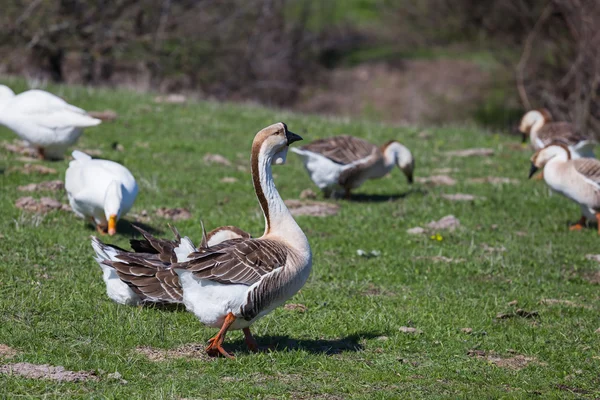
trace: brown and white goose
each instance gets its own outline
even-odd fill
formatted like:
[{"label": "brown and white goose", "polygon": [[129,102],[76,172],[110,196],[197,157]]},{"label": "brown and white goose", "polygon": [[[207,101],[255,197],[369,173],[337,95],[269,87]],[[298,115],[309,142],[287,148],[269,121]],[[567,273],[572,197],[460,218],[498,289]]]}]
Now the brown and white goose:
[{"label": "brown and white goose", "polygon": [[[580,220],[569,229],[573,230],[581,230],[587,220],[600,222],[600,161],[593,158],[585,158],[571,159],[571,154],[567,145],[560,143],[554,143],[535,153],[531,160],[530,179],[537,170],[543,168],[543,178],[550,188],[579,204],[582,214]],[[600,224],[597,232],[600,236]]]},{"label": "brown and white goose", "polygon": [[312,254],[307,238],[286,207],[275,186],[271,169],[271,164],[284,164],[289,144],[302,139],[288,130],[286,124],[278,123],[265,128],[257,133],[252,144],[251,165],[254,189],[265,218],[265,233],[258,239],[235,239],[204,249],[195,250],[189,239],[183,238],[173,251],[178,262],[174,262],[171,254],[168,260],[162,260],[155,254],[118,252],[113,259],[102,261],[119,271],[124,264],[135,274],[135,268],[173,269],[177,273],[182,290],[183,304],[206,325],[221,329],[211,340],[206,350],[209,355],[215,356],[219,354],[233,358],[221,347],[228,329],[243,329],[248,347],[255,351],[257,347],[249,329],[251,324],[285,302],[305,284],[312,267]]},{"label": "brown and white goose", "polygon": [[573,159],[587,157],[594,157],[593,151],[596,143],[592,138],[577,132],[573,124],[566,122],[552,122],[552,118],[548,110],[544,109],[528,111],[522,118],[519,128],[523,135],[523,144],[529,138],[532,146],[536,151],[540,150],[554,142],[561,142],[567,145]]},{"label": "brown and white goose", "polygon": [[324,195],[328,197],[337,189],[343,189],[345,197],[349,199],[351,190],[356,189],[369,179],[378,179],[388,174],[396,164],[407,177],[409,183],[413,183],[413,173],[415,165],[414,159],[409,149],[396,141],[389,141],[382,146],[378,147],[362,139],[347,135],[342,135],[318,140],[300,148],[293,148],[292,151],[302,157],[304,165],[312,181],[323,191]]},{"label": "brown and white goose", "polygon": [[[134,225],[137,230],[144,236],[143,240],[133,239],[129,241],[135,253],[141,253],[146,256],[153,255],[157,263],[150,267],[122,263],[116,255],[130,253],[116,246],[104,244],[94,237],[91,242],[96,254],[96,259],[102,270],[108,296],[114,301],[120,304],[131,305],[138,305],[144,303],[183,303],[182,290],[178,276],[174,270],[169,267],[171,263],[177,262],[176,248],[178,252],[187,251],[184,255],[197,251],[188,237],[182,238],[176,228],[172,228],[176,240],[158,239],[152,237],[149,233]],[[203,226],[203,239],[198,248],[211,248],[225,241],[251,238],[250,234],[234,226],[223,226],[215,229],[206,234]],[[117,268],[113,267],[113,262],[120,263]],[[162,260],[168,263],[162,266]]]}]

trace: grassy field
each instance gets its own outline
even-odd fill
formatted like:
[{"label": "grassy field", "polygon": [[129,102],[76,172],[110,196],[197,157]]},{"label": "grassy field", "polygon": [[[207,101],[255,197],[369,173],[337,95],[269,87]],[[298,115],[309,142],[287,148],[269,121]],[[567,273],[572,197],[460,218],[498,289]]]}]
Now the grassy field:
[{"label": "grassy field", "polygon": [[[254,195],[249,172],[249,148],[255,132],[267,125],[281,120],[307,141],[344,132],[381,143],[394,137],[410,147],[417,159],[416,178],[447,174],[457,181],[452,187],[418,183],[410,187],[398,169],[387,178],[365,184],[351,201],[326,201],[340,205],[339,215],[327,217],[297,217],[313,248],[314,269],[304,289],[290,301],[307,307],[305,311],[280,308],[254,325],[254,334],[265,351],[254,355],[246,351],[241,332],[230,332],[224,346],[237,356],[235,361],[205,358],[201,348],[214,333],[185,310],[119,306],[109,300],[90,245],[93,228],[66,211],[53,211],[41,217],[14,207],[19,196],[50,196],[67,203],[63,192],[18,192],[18,185],[63,178],[68,161],[37,163],[57,170],[49,175],[21,173],[21,156],[1,149],[0,246],[0,342],[17,352],[12,357],[0,355],[0,365],[22,362],[60,366],[72,371],[94,371],[94,378],[78,382],[65,382],[0,374],[0,398],[250,398],[335,399],[358,398],[596,398],[600,396],[600,329],[599,266],[585,255],[600,253],[595,228],[569,233],[567,224],[579,218],[579,208],[558,195],[551,195],[543,182],[527,180],[530,152],[520,146],[517,138],[468,127],[418,128],[385,126],[373,122],[326,119],[249,106],[208,103],[156,104],[151,96],[128,92],[53,86],[47,89],[88,110],[114,109],[119,119],[86,131],[76,148],[101,150],[101,157],[124,163],[138,179],[141,191],[131,214],[148,213],[147,225],[168,236],[167,221],[154,215],[158,207],[186,207],[194,218],[174,223],[182,233],[199,240],[201,218],[209,229],[231,223],[260,236],[264,222]],[[287,166],[274,167],[276,184],[284,199],[297,199],[302,190],[313,187],[298,158],[290,153]],[[431,230],[424,234],[408,234],[407,230],[439,219],[452,214],[462,223],[456,231]],[[456,157],[446,152],[477,147],[494,148],[494,156]],[[132,228],[122,222],[119,235],[106,241],[127,247]],[[207,164],[202,160],[207,153],[224,155],[233,165]],[[441,195],[457,193],[478,196],[474,201],[450,201]],[[381,251],[380,256],[368,258],[357,255],[357,249]],[[12,141],[15,135],[2,127],[0,141]],[[487,177],[509,178],[508,183],[488,184]],[[18,91],[25,89],[21,81],[8,82]],[[237,183],[221,182],[224,177],[237,178]]]}]

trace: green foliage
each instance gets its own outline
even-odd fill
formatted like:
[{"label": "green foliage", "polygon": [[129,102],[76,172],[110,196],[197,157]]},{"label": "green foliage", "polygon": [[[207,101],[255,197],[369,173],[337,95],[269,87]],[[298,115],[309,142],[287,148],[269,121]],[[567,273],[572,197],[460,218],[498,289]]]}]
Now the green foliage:
[{"label": "green foliage", "polygon": [[[586,260],[585,254],[598,252],[598,238],[594,228],[575,233],[567,231],[567,222],[578,218],[578,208],[562,197],[550,194],[544,183],[526,180],[530,152],[518,148],[518,139],[466,127],[431,128],[426,140],[418,129],[304,116],[265,108],[205,102],[176,105],[154,103],[151,96],[124,91],[56,86],[47,89],[88,110],[114,109],[119,119],[86,131],[76,148],[102,150],[102,157],[125,163],[137,178],[141,189],[132,214],[147,210],[153,218],[149,224],[169,235],[166,221],[153,216],[157,207],[187,207],[195,218],[175,223],[180,231],[198,241],[201,235],[200,218],[210,228],[233,223],[259,236],[264,226],[248,172],[238,170],[237,165],[248,167],[249,150],[255,131],[282,119],[307,141],[346,132],[381,144],[392,137],[405,143],[417,158],[416,177],[444,174],[436,169],[451,168],[458,185],[449,187],[408,186],[400,171],[394,170],[389,178],[366,183],[356,194],[357,201],[340,201],[340,214],[328,218],[297,217],[313,248],[314,270],[306,286],[290,301],[308,306],[306,313],[278,309],[252,327],[260,345],[270,350],[255,355],[246,352],[241,332],[230,332],[224,346],[236,354],[237,360],[169,359],[154,363],[135,350],[143,345],[166,350],[193,343],[203,344],[216,332],[200,325],[190,312],[120,306],[109,300],[89,242],[93,229],[70,213],[52,212],[36,223],[32,215],[15,208],[19,185],[63,177],[69,162],[42,163],[59,171],[54,176],[24,175],[10,169],[23,165],[18,156],[2,150],[0,214],[0,342],[20,351],[10,362],[61,365],[70,370],[98,370],[100,381],[65,383],[0,375],[1,393],[5,397],[140,398],[477,398],[567,398],[600,396],[598,377],[598,289],[585,278],[599,269],[595,262]],[[284,199],[297,198],[301,190],[313,187],[298,159],[290,153],[287,166],[275,167],[276,183]],[[453,213],[463,224],[458,230],[410,236],[406,230]],[[520,354],[537,359],[519,371],[498,366],[490,359],[466,355],[472,349],[494,352],[504,359]],[[473,147],[493,147],[494,157],[451,158],[444,152]],[[539,318],[493,318],[499,313],[512,313],[516,307],[539,312]],[[233,167],[204,164],[204,153],[219,153],[233,162]],[[508,177],[517,183],[500,185],[469,183],[469,178]],[[472,202],[452,202],[440,197],[445,193],[470,193],[480,198]],[[124,230],[107,242],[126,247],[131,234]],[[382,251],[378,258],[357,257],[357,249]],[[436,255],[463,260],[455,263],[433,262]],[[400,326],[415,326],[422,334],[402,333]],[[118,371],[128,383],[109,379],[106,374]],[[574,302],[543,305],[539,300],[548,298]],[[0,140],[13,140],[12,132],[0,128]],[[49,195],[66,202],[66,194],[34,193],[34,197]],[[220,182],[225,176],[238,178],[235,184]],[[125,151],[112,150],[113,141],[121,144]],[[15,89],[23,89],[22,82],[9,82]],[[461,332],[461,328],[473,328],[471,335]],[[517,299],[518,307],[507,305]]]}]

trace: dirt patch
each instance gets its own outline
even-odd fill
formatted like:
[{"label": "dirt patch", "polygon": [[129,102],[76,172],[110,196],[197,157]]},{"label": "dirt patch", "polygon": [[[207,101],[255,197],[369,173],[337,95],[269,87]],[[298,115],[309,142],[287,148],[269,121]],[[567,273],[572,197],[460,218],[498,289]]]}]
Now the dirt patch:
[{"label": "dirt patch", "polygon": [[489,177],[479,178],[472,178],[467,180],[468,183],[475,184],[483,184],[487,183],[495,185],[510,184],[518,184],[519,182],[518,180],[505,177],[497,177],[487,176]]},{"label": "dirt patch", "polygon": [[92,380],[96,381],[100,378],[93,372],[89,371],[70,371],[61,366],[53,366],[46,364],[39,365],[23,362],[24,363],[9,364],[0,366],[0,373],[11,375],[18,375],[26,378],[35,379],[47,379],[64,382],[78,382]]},{"label": "dirt patch", "polygon": [[468,194],[458,193],[454,193],[456,194],[442,194],[441,197],[447,200],[452,201],[473,201],[479,199],[485,199],[485,197],[481,197]]},{"label": "dirt patch", "polygon": [[161,349],[145,346],[136,348],[136,352],[145,356],[151,361],[162,361],[170,359],[182,358],[199,359],[205,361],[209,361],[213,359],[207,355],[205,351],[205,346],[200,344],[195,344],[186,344],[174,349]]},{"label": "dirt patch", "polygon": [[302,190],[299,197],[303,200],[308,199],[315,199],[317,198],[317,194],[311,189],[305,189],[303,190]]},{"label": "dirt patch", "polygon": [[460,222],[457,218],[452,215],[447,215],[437,221],[432,221],[426,226],[430,229],[435,230],[448,230],[453,231],[460,226]]},{"label": "dirt patch", "polygon": [[137,222],[147,223],[151,221],[151,218],[147,210],[143,209],[145,210],[143,210],[137,214],[128,214]]},{"label": "dirt patch", "polygon": [[23,166],[10,168],[8,172],[16,172],[28,175],[33,173],[42,174],[56,174],[58,170],[38,164],[24,164]]},{"label": "dirt patch", "polygon": [[370,296],[394,296],[397,294],[384,288],[379,287],[371,283],[370,282],[365,290],[361,291],[361,295]]},{"label": "dirt patch", "polygon": [[576,394],[590,394],[591,392],[587,390],[579,388],[574,387],[570,387],[566,385],[560,384],[556,385],[556,387],[560,390],[567,391]]},{"label": "dirt patch", "polygon": [[9,152],[35,158],[37,156],[37,152],[33,148],[29,146],[27,142],[22,141],[18,140],[14,140],[13,142],[6,142],[6,141],[2,143],[2,147]]},{"label": "dirt patch", "polygon": [[540,305],[546,305],[550,306],[555,305],[563,305],[571,307],[577,307],[589,309],[593,308],[587,305],[579,304],[569,300],[557,299],[553,299],[549,298],[551,299],[541,299],[539,302]]},{"label": "dirt patch", "polygon": [[600,263],[600,254],[588,254],[584,257],[588,260],[595,261]]},{"label": "dirt patch", "polygon": [[303,305],[305,304],[300,304],[288,303],[290,304],[286,304],[283,308],[286,310],[290,311],[294,311],[298,312],[303,313],[307,311],[307,306]]},{"label": "dirt patch", "polygon": [[108,110],[100,111],[88,111],[88,113],[91,117],[99,119],[103,121],[111,121],[115,120],[119,117],[118,116],[117,112],[113,110],[107,109]]},{"label": "dirt patch", "polygon": [[231,166],[232,164],[228,159],[221,155],[217,154],[206,153],[202,160],[207,164],[217,164],[227,166]]},{"label": "dirt patch", "polygon": [[184,208],[172,208],[161,207],[156,210],[156,215],[163,218],[172,220],[176,221],[183,220],[187,220],[192,218],[190,211]]},{"label": "dirt patch", "polygon": [[7,358],[5,359],[11,358],[17,355],[18,351],[4,344],[0,344],[0,359],[3,358]]},{"label": "dirt patch", "polygon": [[340,206],[337,204],[306,200],[295,200],[293,199],[284,201],[293,216],[310,216],[323,217],[335,215],[339,212]]},{"label": "dirt patch", "polygon": [[534,363],[540,365],[546,365],[546,363],[540,362],[534,357],[530,357],[522,355],[516,355],[507,357],[503,357],[494,352],[488,352],[481,350],[469,350],[467,355],[480,359],[483,359],[499,367],[514,370],[521,370],[531,363]]},{"label": "dirt patch", "polygon": [[399,331],[403,333],[414,334],[421,334],[424,332],[421,330],[413,327],[401,326],[399,329]]},{"label": "dirt patch", "polygon": [[452,157],[466,157],[479,156],[486,157],[493,156],[495,152],[493,149],[487,148],[473,148],[469,149],[459,150],[446,152],[445,154]]},{"label": "dirt patch", "polygon": [[420,183],[425,184],[436,186],[453,186],[456,184],[456,180],[446,175],[433,175],[435,176],[423,177],[417,177],[415,180]]},{"label": "dirt patch", "polygon": [[18,187],[17,190],[25,192],[46,191],[58,191],[64,189],[64,183],[60,180],[55,180],[51,181],[47,181],[39,183],[32,183]]},{"label": "dirt patch", "polygon": [[239,180],[237,178],[233,177],[225,177],[221,179],[220,182],[225,183],[235,183]]},{"label": "dirt patch", "polygon": [[517,309],[516,311],[512,312],[503,313],[503,312],[498,313],[495,317],[496,320],[505,319],[516,317],[520,317],[530,319],[539,317],[539,313],[536,311],[529,311],[522,309]]},{"label": "dirt patch", "polygon": [[413,260],[429,260],[434,262],[455,263],[465,262],[467,260],[460,258],[455,259],[443,256],[417,256],[419,257],[414,257]]},{"label": "dirt patch", "polygon": [[51,211],[55,210],[72,211],[69,205],[60,203],[59,201],[48,197],[43,197],[39,200],[34,199],[33,197],[28,196],[19,198],[15,203],[16,207],[23,210],[43,214],[47,213]]}]

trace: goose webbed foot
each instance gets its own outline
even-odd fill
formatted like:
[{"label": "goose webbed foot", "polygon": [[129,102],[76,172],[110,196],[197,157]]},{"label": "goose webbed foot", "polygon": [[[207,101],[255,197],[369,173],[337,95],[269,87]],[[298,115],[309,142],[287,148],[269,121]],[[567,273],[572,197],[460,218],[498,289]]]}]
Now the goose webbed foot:
[{"label": "goose webbed foot", "polygon": [[582,216],[578,222],[570,226],[569,229],[571,231],[577,231],[582,230],[586,223],[586,219],[585,216]]},{"label": "goose webbed foot", "polygon": [[232,313],[228,313],[222,326],[219,332],[213,338],[209,339],[209,344],[205,350],[209,356],[214,357],[221,355],[225,357],[230,359],[234,359],[235,357],[223,349],[222,345],[224,341],[227,331],[236,318]]},{"label": "goose webbed foot", "polygon": [[249,351],[253,352],[257,352],[259,351],[259,347],[257,342],[251,333],[249,328],[243,328],[243,332],[245,336],[245,341]]}]

